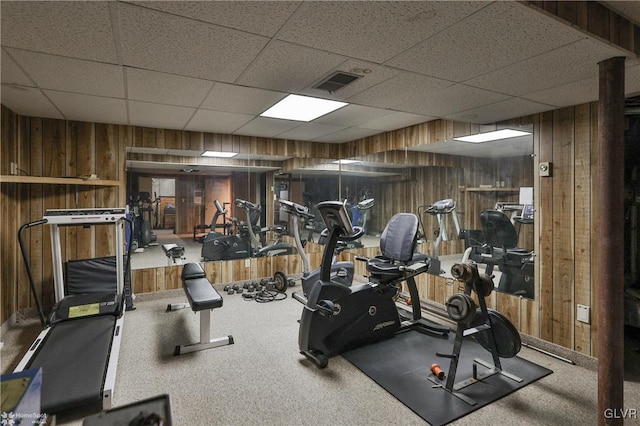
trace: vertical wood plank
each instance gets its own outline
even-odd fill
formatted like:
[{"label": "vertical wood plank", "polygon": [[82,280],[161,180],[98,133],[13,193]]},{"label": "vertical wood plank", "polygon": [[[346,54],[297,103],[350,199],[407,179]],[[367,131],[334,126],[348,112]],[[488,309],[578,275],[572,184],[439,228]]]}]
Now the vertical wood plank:
[{"label": "vertical wood plank", "polygon": [[[539,224],[539,250],[536,254],[536,261],[539,262],[540,290],[536,295],[539,304],[540,336],[543,340],[552,341],[553,337],[553,317],[554,267],[554,246],[553,242],[554,226],[554,192],[553,179],[548,177],[540,177],[538,184],[539,191],[535,198],[539,204],[538,214],[536,218]],[[553,112],[548,112],[540,115],[540,122],[536,133],[540,133],[538,162],[553,162]]]},{"label": "vertical wood plank", "polygon": [[[575,166],[574,186],[575,208],[574,220],[575,234],[575,303],[591,307],[591,242],[590,233],[582,231],[591,228],[591,157],[590,153],[591,138],[590,107],[588,103],[575,108]],[[587,355],[591,355],[591,325],[575,321],[575,344],[573,349]]]},{"label": "vertical wood plank", "polygon": [[572,348],[574,335],[574,316],[573,289],[575,284],[574,269],[574,231],[573,227],[574,201],[574,108],[569,108],[554,111],[553,142],[553,240],[554,259],[553,270],[553,342],[565,347]]},{"label": "vertical wood plank", "polygon": [[[590,105],[591,117],[591,147],[590,155],[591,184],[590,189],[591,193],[590,204],[590,211],[598,211],[601,201],[599,190],[600,171],[598,165],[598,153],[600,149],[600,141],[597,135],[599,134],[598,123],[598,103],[593,101]],[[590,289],[591,305],[594,309],[591,309],[591,357],[598,357],[597,349],[598,329],[598,309],[595,309],[598,305],[598,284],[595,279],[592,279]],[[599,245],[593,241],[590,247],[590,258],[592,264],[598,264],[599,250]],[[594,217],[590,225],[590,235],[598,235],[597,222]],[[592,278],[596,276],[596,271],[592,271]]]}]

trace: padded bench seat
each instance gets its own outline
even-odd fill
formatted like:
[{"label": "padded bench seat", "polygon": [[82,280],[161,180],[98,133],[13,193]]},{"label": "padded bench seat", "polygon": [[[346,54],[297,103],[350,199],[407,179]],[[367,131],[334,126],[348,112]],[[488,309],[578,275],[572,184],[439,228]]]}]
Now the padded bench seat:
[{"label": "padded bench seat", "polygon": [[201,266],[196,263],[189,263],[183,266],[182,274],[183,288],[187,297],[188,303],[172,304],[168,305],[167,310],[170,311],[179,309],[183,309],[190,306],[193,311],[200,314],[200,341],[197,343],[175,347],[174,355],[178,355],[195,351],[233,344],[234,342],[232,335],[215,338],[211,338],[211,311],[216,308],[223,307],[223,299],[219,293],[214,289]]},{"label": "padded bench seat", "polygon": [[195,312],[206,309],[212,309],[222,307],[223,303],[223,300],[219,293],[212,287],[208,279],[204,278],[195,278],[195,279],[184,280],[183,286],[192,310]]},{"label": "padded bench seat", "polygon": [[168,266],[171,266],[173,264],[182,264],[182,261],[185,254],[185,248],[176,244],[162,244],[162,248],[164,252],[168,259]]}]

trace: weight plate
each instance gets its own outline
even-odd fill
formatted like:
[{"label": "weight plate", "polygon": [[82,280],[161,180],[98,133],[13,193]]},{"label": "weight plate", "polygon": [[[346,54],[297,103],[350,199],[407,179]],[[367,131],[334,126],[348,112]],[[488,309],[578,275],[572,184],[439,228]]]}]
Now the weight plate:
[{"label": "weight plate", "polygon": [[[521,339],[517,330],[507,318],[495,310],[487,309],[490,318],[499,357],[504,358],[510,358],[516,356],[519,352],[521,348]],[[490,340],[489,334],[492,330],[486,330],[473,335],[474,339],[489,352],[491,351]],[[481,311],[478,309],[476,313],[476,317],[472,324],[474,326],[483,325],[486,321],[486,316],[482,315]]]},{"label": "weight plate", "polygon": [[472,321],[475,315],[476,306],[473,300],[467,295],[462,293],[458,293],[451,296],[446,303],[448,316],[454,321],[462,323],[467,323]]},{"label": "weight plate", "polygon": [[285,292],[288,286],[288,281],[286,276],[283,272],[279,271],[277,271],[274,275],[274,287],[277,291],[281,292]]}]

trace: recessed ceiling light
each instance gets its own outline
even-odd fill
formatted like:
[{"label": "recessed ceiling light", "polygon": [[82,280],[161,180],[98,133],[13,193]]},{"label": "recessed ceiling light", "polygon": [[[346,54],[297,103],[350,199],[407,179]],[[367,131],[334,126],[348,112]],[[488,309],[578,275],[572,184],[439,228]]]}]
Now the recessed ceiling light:
[{"label": "recessed ceiling light", "polygon": [[358,163],[361,161],[357,160],[353,160],[343,159],[341,160],[337,160],[332,162],[335,164],[349,164]]},{"label": "recessed ceiling light", "polygon": [[259,115],[265,117],[282,119],[308,122],[345,106],[349,104],[343,102],[335,101],[311,97],[290,94],[286,97]]},{"label": "recessed ceiling light", "polygon": [[202,155],[202,156],[207,157],[228,158],[229,158],[233,157],[237,155],[237,153],[229,152],[209,151],[205,151]]},{"label": "recessed ceiling light", "polygon": [[529,135],[532,133],[517,130],[509,129],[500,130],[472,135],[461,137],[457,137],[453,140],[459,141],[475,143],[479,143],[498,140],[516,137],[521,136]]}]

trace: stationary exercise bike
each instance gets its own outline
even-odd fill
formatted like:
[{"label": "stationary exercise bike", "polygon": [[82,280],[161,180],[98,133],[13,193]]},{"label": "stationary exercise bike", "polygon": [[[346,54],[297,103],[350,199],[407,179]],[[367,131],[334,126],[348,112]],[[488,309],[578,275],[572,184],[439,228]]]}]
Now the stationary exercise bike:
[{"label": "stationary exercise bike", "polygon": [[[303,294],[307,296],[312,287],[320,278],[321,268],[319,267],[311,271],[310,266],[309,258],[304,249],[304,245],[301,240],[299,228],[299,219],[309,222],[315,219],[314,215],[310,213],[308,208],[299,204],[286,200],[279,200],[282,210],[292,216],[293,220],[293,233],[297,249],[303,263],[303,273],[301,279]],[[337,249],[332,258],[331,272],[330,281],[348,286],[352,283],[354,275],[354,263],[346,261],[336,262],[336,256]],[[357,228],[360,235],[354,235],[353,238],[359,238],[365,231],[361,228]]]},{"label": "stationary exercise bike", "polygon": [[[263,246],[262,242],[258,238],[255,233],[252,223],[254,223],[253,217],[260,214],[261,207],[246,200],[236,199],[235,204],[246,211],[248,228],[248,234],[252,248],[254,257],[268,257],[272,256],[293,254],[294,250],[292,244],[280,241],[280,235],[285,232],[283,227],[276,227],[273,229],[278,236],[275,242]],[[269,228],[264,228],[259,231],[261,232],[265,232],[269,230]]]},{"label": "stationary exercise bike", "polygon": [[[418,234],[418,219],[414,214],[404,213],[395,215],[387,225],[380,239],[381,256],[367,260],[367,268],[371,276],[371,282],[349,287],[330,281],[333,252],[339,240],[357,238],[360,229],[353,227],[343,203],[333,201],[318,203],[318,208],[330,232],[323,255],[320,278],[311,288],[307,298],[294,292],[292,296],[304,305],[299,330],[299,350],[319,368],[328,366],[328,358],[344,351],[392,337],[396,333],[412,329],[430,334],[435,333],[447,335],[449,328],[427,322],[421,318],[420,303],[415,276],[429,270],[428,262],[412,261]],[[400,314],[394,300],[403,282],[407,282],[413,302],[411,319]]]},{"label": "stationary exercise bike", "polygon": [[[227,260],[247,258],[252,257],[252,250],[247,231],[241,229],[239,235],[227,235],[226,232],[221,233],[216,230],[222,226],[215,226],[219,217],[225,217],[227,212],[217,199],[213,202],[216,210],[209,233],[202,240],[201,256],[204,261]],[[226,231],[226,220],[224,224]],[[195,227],[194,229],[194,237],[195,235]]]},{"label": "stationary exercise bike", "polygon": [[[456,202],[452,199],[444,199],[438,201],[427,207],[423,206],[418,208],[418,212],[422,211],[423,213],[428,214],[437,218],[438,224],[437,238],[436,238],[432,255],[421,255],[424,257],[429,257],[430,261],[430,266],[428,273],[439,276],[445,272],[441,268],[441,262],[439,258],[439,248],[442,241],[446,241],[450,239],[447,234],[446,223],[445,217],[449,215],[452,217],[456,231],[456,239],[460,236],[461,231],[459,222],[456,211]],[[423,223],[422,226],[424,238],[428,237]]]}]

